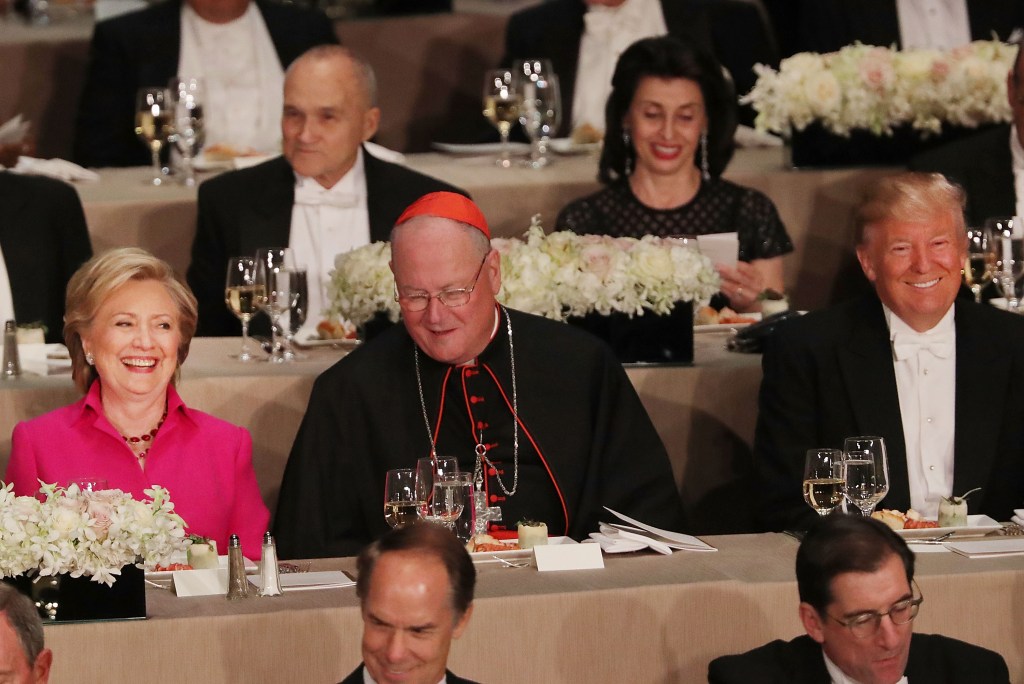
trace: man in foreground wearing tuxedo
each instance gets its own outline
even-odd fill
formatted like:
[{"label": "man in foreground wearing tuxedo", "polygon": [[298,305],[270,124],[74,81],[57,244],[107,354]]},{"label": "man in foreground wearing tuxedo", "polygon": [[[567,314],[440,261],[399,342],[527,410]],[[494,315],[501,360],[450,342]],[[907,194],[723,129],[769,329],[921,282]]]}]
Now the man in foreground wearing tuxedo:
[{"label": "man in foreground wearing tuxedo", "polygon": [[259,247],[292,247],[297,264],[307,269],[309,293],[307,325],[313,329],[326,302],[326,285],[337,254],[374,242],[385,241],[402,210],[424,194],[442,190],[466,193],[433,178],[376,157],[362,145],[376,133],[381,113],[376,104],[376,86],[372,68],[348,49],[338,46],[320,46],[305,53],[287,71],[284,88],[284,107],[281,121],[284,155],[252,167],[227,173],[203,183],[198,190],[198,217],[188,281],[199,302],[198,336],[228,336],[240,334],[240,325],[224,304],[224,281],[229,257],[254,254]]},{"label": "man in foreground wearing tuxedo", "polygon": [[941,173],[964,188],[967,194],[966,214],[970,226],[982,226],[987,218],[1017,215],[1024,217],[1024,120],[1024,41],[1018,47],[1013,67],[1007,75],[1007,92],[1012,118],[1012,123],[993,126],[989,129],[943,145],[918,155],[909,161],[911,170]]},{"label": "man in foreground wearing tuxedo", "polygon": [[878,508],[913,509],[935,520],[940,499],[981,487],[969,500],[971,511],[1007,521],[1024,502],[1024,332],[1024,318],[957,298],[966,251],[962,190],[938,174],[906,173],[877,181],[856,213],[856,256],[876,293],[783,323],[766,343],[754,448],[765,523],[772,530],[804,528],[817,516],[802,500],[801,486],[805,452],[816,447],[842,448],[845,437],[864,435],[884,436],[888,450],[889,489]]},{"label": "man in foreground wearing tuxedo", "polygon": [[744,654],[718,658],[709,665],[709,681],[713,684],[785,683],[790,684],[934,684],[971,682],[975,684],[1009,684],[1007,665],[999,654],[961,641],[937,635],[913,634],[913,621],[925,599],[913,579],[915,558],[905,541],[883,524],[873,519],[835,514],[824,519],[808,533],[797,552],[796,571],[800,601],[799,616],[807,634],[787,642],[777,640]]},{"label": "man in foreground wearing tuxedo", "polygon": [[429,523],[417,522],[392,531],[363,550],[357,560],[357,588],[364,625],[362,644],[363,663],[340,684],[473,684],[445,670],[452,639],[460,637],[470,620],[476,575],[472,560],[455,535],[443,527]]}]

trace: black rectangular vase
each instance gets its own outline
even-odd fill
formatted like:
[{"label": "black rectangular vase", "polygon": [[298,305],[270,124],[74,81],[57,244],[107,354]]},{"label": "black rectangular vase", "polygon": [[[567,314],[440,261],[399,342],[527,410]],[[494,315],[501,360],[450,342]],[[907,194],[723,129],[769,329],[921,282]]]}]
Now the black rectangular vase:
[{"label": "black rectangular vase", "polygon": [[7,577],[3,580],[12,585],[34,602],[44,623],[128,619],[144,619],[146,615],[146,602],[144,578],[144,571],[134,565],[126,565],[121,570],[121,574],[112,586],[92,581],[88,576],[74,578],[69,575],[41,576],[34,572],[12,577]]},{"label": "black rectangular vase", "polygon": [[680,365],[691,365],[693,361],[693,310],[691,302],[677,302],[669,315],[658,315],[646,310],[643,315],[630,317],[626,314],[617,312],[607,315],[592,313],[582,317],[570,317],[567,322],[582,328],[607,342],[622,363],[654,363]]}]

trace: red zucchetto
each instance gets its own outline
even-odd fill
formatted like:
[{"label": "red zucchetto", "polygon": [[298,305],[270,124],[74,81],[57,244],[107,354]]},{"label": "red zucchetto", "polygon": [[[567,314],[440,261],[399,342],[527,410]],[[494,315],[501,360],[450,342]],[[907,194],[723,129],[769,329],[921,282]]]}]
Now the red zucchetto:
[{"label": "red zucchetto", "polygon": [[426,194],[409,206],[401,215],[396,222],[397,226],[417,216],[431,216],[449,219],[470,225],[479,230],[490,240],[491,236],[487,222],[479,207],[471,200],[463,195],[451,192],[442,191]]}]

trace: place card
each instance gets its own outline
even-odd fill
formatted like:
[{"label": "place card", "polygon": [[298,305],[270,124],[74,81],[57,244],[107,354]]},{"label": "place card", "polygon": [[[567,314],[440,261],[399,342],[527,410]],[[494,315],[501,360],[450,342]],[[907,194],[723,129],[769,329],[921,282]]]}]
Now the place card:
[{"label": "place card", "polygon": [[551,571],[597,569],[603,569],[604,565],[600,545],[591,543],[585,544],[566,544],[537,546],[533,548],[538,571]]},{"label": "place card", "polygon": [[184,570],[173,571],[172,576],[175,593],[179,597],[188,597],[217,595],[226,596],[228,585],[228,571],[225,567],[221,569]]},{"label": "place card", "polygon": [[697,241],[700,252],[714,264],[734,268],[738,259],[739,244],[737,231],[728,233],[717,233],[697,236]]},{"label": "place card", "polygon": [[1024,555],[1024,537],[1002,537],[989,540],[948,542],[944,545],[952,551],[969,558],[989,558]]}]

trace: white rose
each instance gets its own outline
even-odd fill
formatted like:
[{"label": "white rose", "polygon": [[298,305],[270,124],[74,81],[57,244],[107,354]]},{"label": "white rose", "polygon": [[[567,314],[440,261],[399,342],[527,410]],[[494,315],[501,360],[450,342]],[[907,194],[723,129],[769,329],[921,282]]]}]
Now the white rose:
[{"label": "white rose", "polygon": [[669,250],[660,248],[637,249],[634,256],[634,268],[637,274],[643,279],[663,280],[673,277],[673,265]]}]

